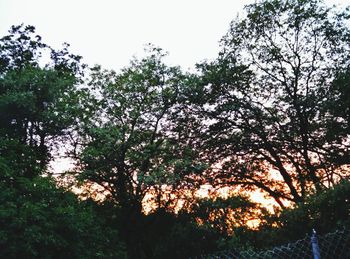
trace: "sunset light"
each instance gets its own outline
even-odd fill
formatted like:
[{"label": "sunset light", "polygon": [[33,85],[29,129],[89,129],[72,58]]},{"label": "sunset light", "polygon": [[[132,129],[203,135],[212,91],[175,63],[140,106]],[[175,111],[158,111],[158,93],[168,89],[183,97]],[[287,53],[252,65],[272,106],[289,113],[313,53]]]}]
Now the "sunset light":
[{"label": "sunset light", "polygon": [[266,258],[282,259],[289,258],[350,258],[350,6],[346,0],[222,0],[218,1],[196,0],[102,0],[49,0],[0,0],[0,258],[78,258],[182,259],[227,258],[239,259]]}]

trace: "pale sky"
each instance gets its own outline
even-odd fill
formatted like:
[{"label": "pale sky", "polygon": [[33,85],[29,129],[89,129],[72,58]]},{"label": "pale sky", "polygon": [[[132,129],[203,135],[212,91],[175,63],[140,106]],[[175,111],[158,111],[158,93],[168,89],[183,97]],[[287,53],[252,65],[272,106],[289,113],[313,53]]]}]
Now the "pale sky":
[{"label": "pale sky", "polygon": [[44,41],[55,47],[60,47],[63,42],[71,43],[71,50],[83,56],[85,61],[90,64],[100,63],[106,68],[118,69],[127,65],[134,54],[142,55],[145,44],[151,43],[162,48],[170,53],[169,62],[175,65],[180,65],[185,69],[206,58],[214,58],[218,52],[219,46],[218,42],[228,29],[230,21],[242,10],[244,5],[254,0],[247,0],[236,1],[230,0],[98,0],[0,0],[0,35],[2,36],[6,34],[11,25],[24,23],[36,26],[38,34],[42,36]]},{"label": "pale sky", "polygon": [[[151,43],[162,48],[170,53],[168,60],[172,65],[178,65],[186,69],[205,59],[212,59],[216,57],[219,49],[218,42],[227,31],[231,20],[235,18],[238,13],[242,11],[244,5],[255,2],[255,0],[98,0],[0,0],[0,36],[5,36],[11,25],[17,25],[22,23],[35,26],[38,34],[43,37],[43,41],[56,48],[60,47],[63,42],[71,43],[71,50],[76,54],[82,55],[85,62],[91,65],[100,63],[103,67],[117,70],[127,65],[134,54],[142,55],[145,44]],[[327,0],[326,3],[349,3],[349,0]]]}]

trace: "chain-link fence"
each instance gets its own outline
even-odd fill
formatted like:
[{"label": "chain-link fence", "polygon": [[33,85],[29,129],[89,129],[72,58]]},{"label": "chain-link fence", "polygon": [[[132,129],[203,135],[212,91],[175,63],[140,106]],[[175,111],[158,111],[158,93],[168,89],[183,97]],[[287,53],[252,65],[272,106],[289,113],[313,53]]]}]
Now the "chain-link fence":
[{"label": "chain-link fence", "polygon": [[292,243],[274,248],[270,250],[260,251],[256,251],[248,250],[244,251],[232,250],[223,251],[208,255],[201,255],[190,259],[257,259],[285,259],[290,258],[297,259],[295,258],[333,259],[337,258],[346,259],[350,259],[350,228],[343,228],[343,229],[324,235],[317,236],[315,231],[312,235],[308,235],[304,238]]}]

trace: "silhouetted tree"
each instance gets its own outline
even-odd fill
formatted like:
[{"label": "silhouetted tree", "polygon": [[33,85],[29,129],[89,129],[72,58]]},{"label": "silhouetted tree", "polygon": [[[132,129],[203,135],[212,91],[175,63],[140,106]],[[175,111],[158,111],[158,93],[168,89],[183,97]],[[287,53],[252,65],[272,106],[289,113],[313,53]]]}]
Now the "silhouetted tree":
[{"label": "silhouetted tree", "polygon": [[197,93],[191,97],[197,104],[197,115],[203,117],[204,124],[208,126],[201,138],[206,141],[206,149],[202,158],[219,164],[219,168],[212,170],[208,177],[213,184],[241,185],[248,189],[257,188],[274,198],[280,206],[284,207],[283,200],[300,203],[309,194],[315,191],[319,192],[332,185],[343,175],[339,163],[335,163],[333,157],[344,158],[348,152],[347,135],[328,137],[328,121],[338,121],[335,117],[324,109],[328,100],[332,97],[331,89],[334,85],[337,74],[349,65],[350,32],[347,25],[349,15],[347,11],[341,12],[326,6],[317,0],[310,1],[295,0],[291,1],[265,1],[246,6],[246,17],[234,20],[228,33],[222,40],[222,50],[217,60],[197,65],[202,75],[198,79],[202,87],[196,87]]},{"label": "silhouetted tree", "polygon": [[[54,179],[49,176],[42,176],[48,173],[47,165],[51,158],[50,153],[59,137],[64,138],[76,125],[75,115],[81,112],[79,105],[81,94],[85,92],[78,90],[77,85],[80,81],[83,65],[80,65],[80,57],[70,54],[66,48],[59,51],[53,50],[41,41],[41,37],[34,35],[35,31],[34,26],[13,26],[8,35],[0,39],[0,230],[0,258],[9,258],[125,258],[124,248],[119,239],[118,230],[110,227],[106,222],[105,218],[96,212],[94,202],[83,202],[74,194],[56,186]],[[41,54],[48,54],[52,56],[46,65],[42,64]]]},{"label": "silhouetted tree", "polygon": [[[13,26],[9,32],[10,34],[0,39],[0,126],[1,138],[19,145],[19,149],[24,148],[30,153],[18,151],[16,159],[28,162],[26,166],[17,172],[28,177],[37,175],[44,172],[50,158],[50,152],[54,146],[54,141],[60,137],[64,137],[69,129],[75,122],[75,118],[79,110],[78,91],[77,87],[83,67],[80,63],[80,57],[70,54],[66,48],[59,51],[52,49],[41,41],[41,37],[34,34],[36,30],[31,26]],[[52,56],[45,66],[40,63],[44,54]],[[3,150],[0,155],[7,152]]]}]

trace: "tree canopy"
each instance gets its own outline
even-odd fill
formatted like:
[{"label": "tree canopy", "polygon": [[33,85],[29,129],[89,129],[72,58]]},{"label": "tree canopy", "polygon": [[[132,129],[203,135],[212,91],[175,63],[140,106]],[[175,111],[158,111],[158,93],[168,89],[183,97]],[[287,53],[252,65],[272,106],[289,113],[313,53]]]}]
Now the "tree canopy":
[{"label": "tree canopy", "polygon": [[[125,258],[124,247],[118,236],[118,229],[112,229],[105,219],[95,209],[93,204],[80,201],[76,195],[62,188],[58,187],[53,178],[43,175],[48,173],[48,164],[51,159],[51,153],[59,137],[63,138],[75,123],[74,113],[79,109],[77,99],[80,92],[77,87],[80,80],[80,69],[84,68],[79,64],[80,57],[69,54],[68,50],[57,51],[50,48],[42,42],[40,37],[34,35],[35,31],[33,26],[15,26],[10,29],[10,34],[0,39],[0,198],[0,257],[7,258],[94,258],[98,257],[109,258]],[[45,51],[51,54],[50,63],[41,66],[40,55]]]},{"label": "tree canopy", "polygon": [[78,178],[100,184],[119,205],[125,208],[134,206],[141,212],[142,201],[147,193],[152,193],[154,197],[154,205],[159,208],[170,205],[173,199],[162,197],[167,189],[171,193],[183,190],[190,181],[184,184],[185,178],[194,172],[201,171],[201,165],[194,164],[192,160],[196,151],[189,145],[189,141],[184,124],[189,122],[179,122],[183,116],[181,109],[180,99],[185,77],[178,67],[167,67],[162,60],[165,54],[160,49],[151,47],[149,55],[140,60],[136,59],[131,62],[130,66],[125,68],[118,74],[113,71],[102,70],[99,66],[93,68],[89,84],[95,92],[94,109],[94,117],[84,130],[85,143],[79,158],[81,171]]},{"label": "tree canopy", "polygon": [[349,150],[347,134],[332,134],[328,125],[343,125],[347,115],[331,112],[326,108],[330,102],[336,105],[343,105],[341,109],[347,111],[344,76],[349,66],[349,38],[350,32],[347,25],[348,13],[337,12],[318,1],[295,1],[263,1],[246,7],[247,16],[242,19],[234,20],[228,33],[222,40],[222,50],[217,60],[198,65],[200,71],[201,97],[198,101],[196,112],[205,118],[204,122],[210,121],[202,138],[207,144],[204,160],[210,156],[212,163],[222,162],[221,169],[212,175],[219,183],[240,185],[249,188],[256,187],[275,199],[283,207],[283,201],[302,202],[306,196],[315,191],[319,192],[335,183],[342,177],[342,166],[346,164]]},{"label": "tree canopy", "polygon": [[[220,249],[258,249],[299,238],[314,227],[326,233],[341,225],[349,225],[350,115],[350,48],[349,9],[341,10],[326,5],[320,0],[265,0],[246,6],[244,15],[232,21],[229,31],[222,39],[220,52],[215,60],[198,63],[195,72],[185,72],[179,67],[166,64],[166,51],[148,44],[144,57],[132,59],[129,65],[117,72],[97,66],[89,67],[81,62],[82,57],[71,53],[67,43],[59,51],[45,44],[32,26],[13,26],[7,36],[0,38],[0,258],[187,258]],[[50,163],[61,154],[75,160],[74,168],[55,179],[50,172]],[[66,176],[74,180],[78,189],[94,194],[101,192],[101,201],[80,196],[65,185]],[[251,199],[257,192],[275,201],[274,211]]]}]

